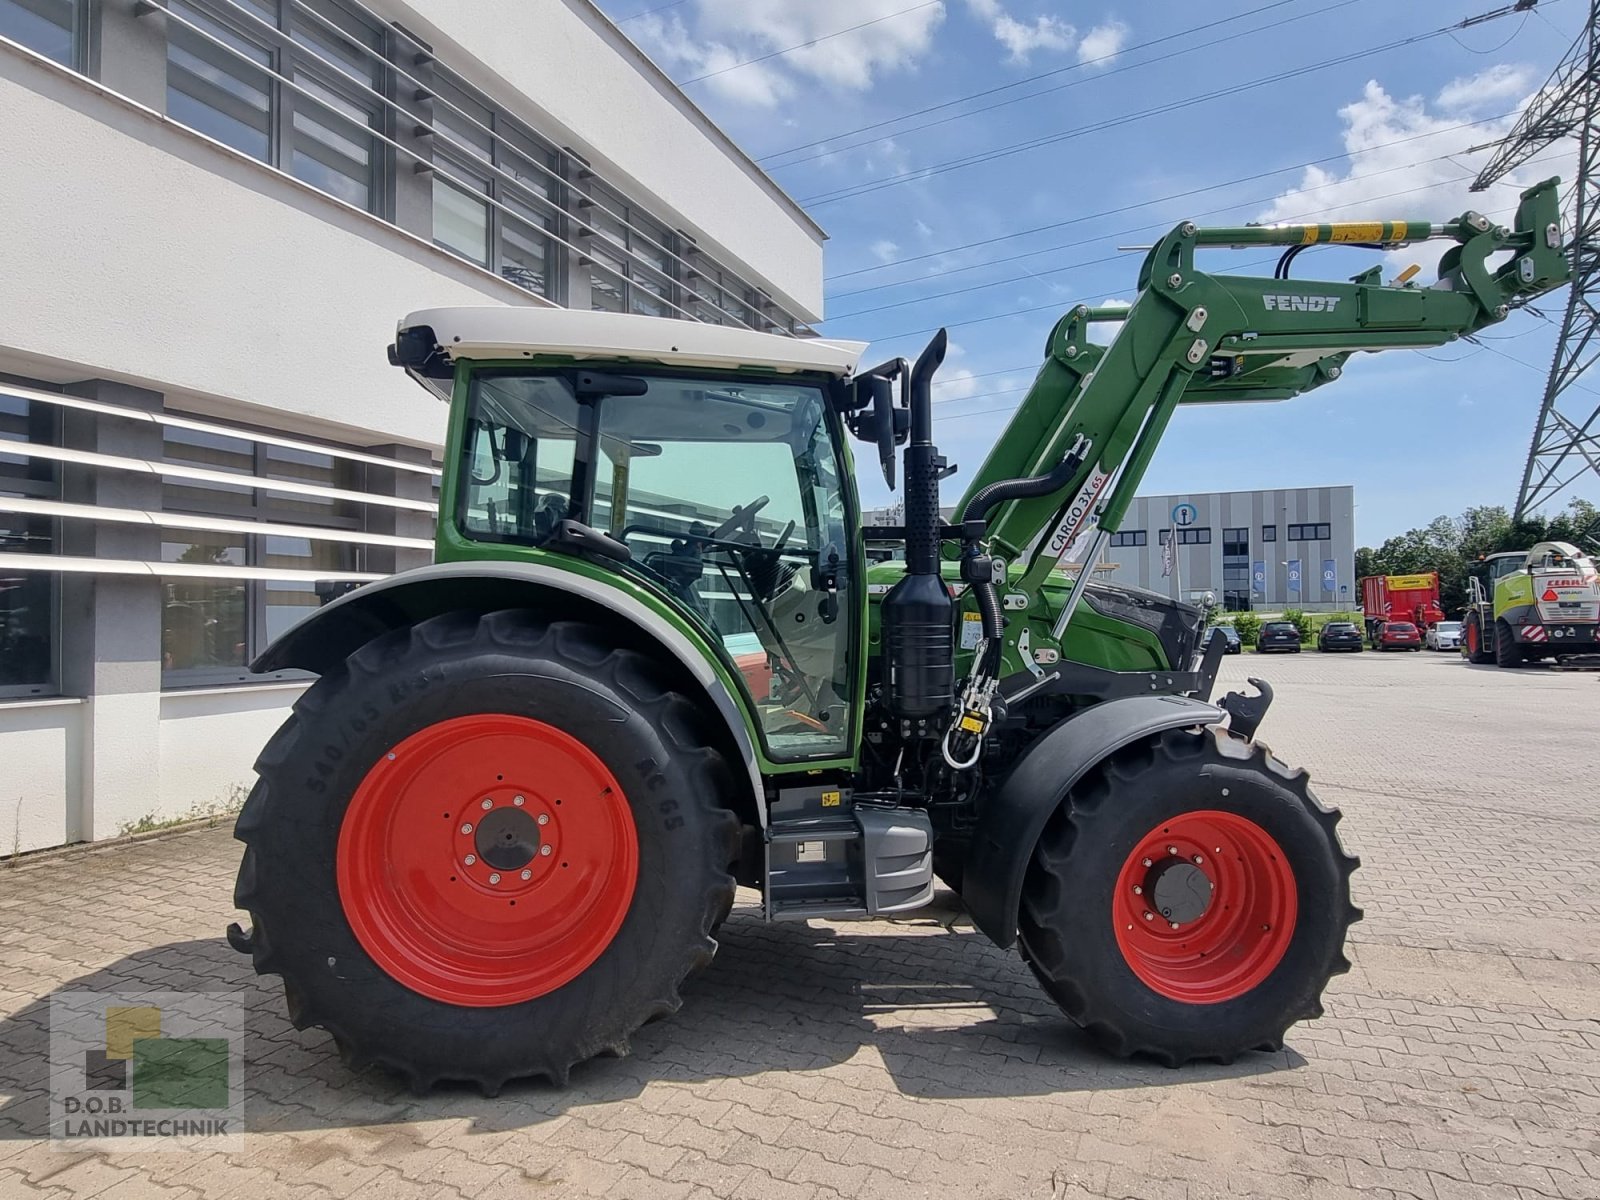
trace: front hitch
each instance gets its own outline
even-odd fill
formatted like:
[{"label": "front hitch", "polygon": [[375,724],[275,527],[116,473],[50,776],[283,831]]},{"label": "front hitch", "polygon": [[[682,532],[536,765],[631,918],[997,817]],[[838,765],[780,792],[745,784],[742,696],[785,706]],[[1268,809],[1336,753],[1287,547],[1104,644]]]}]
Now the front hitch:
[{"label": "front hitch", "polygon": [[1248,741],[1253,739],[1258,728],[1272,702],[1274,693],[1272,687],[1263,680],[1252,677],[1247,681],[1257,689],[1257,695],[1249,696],[1242,692],[1230,692],[1221,699],[1219,706],[1230,715],[1228,731]]}]

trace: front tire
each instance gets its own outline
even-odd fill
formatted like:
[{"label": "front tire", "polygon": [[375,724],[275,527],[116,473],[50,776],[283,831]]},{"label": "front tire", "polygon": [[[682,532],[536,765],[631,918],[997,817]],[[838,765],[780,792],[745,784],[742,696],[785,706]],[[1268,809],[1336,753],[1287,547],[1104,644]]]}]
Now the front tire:
[{"label": "front tire", "polygon": [[1349,901],[1349,876],[1360,863],[1341,848],[1335,830],[1340,813],[1323,807],[1309,792],[1304,771],[1291,771],[1262,748],[1214,730],[1180,730],[1141,741],[1100,764],[1073,788],[1042,834],[1026,880],[1019,926],[1022,953],[1041,983],[1067,1014],[1114,1054],[1151,1056],[1173,1067],[1199,1058],[1228,1062],[1247,1050],[1277,1050],[1292,1023],[1322,1015],[1320,996],[1329,978],[1350,968],[1342,948],[1348,926],[1362,915]]},{"label": "front tire", "polygon": [[1494,661],[1493,649],[1486,644],[1488,639],[1482,626],[1481,616],[1476,612],[1471,612],[1465,619],[1462,637],[1462,652],[1471,664],[1483,665]]},{"label": "front tire", "polygon": [[507,1079],[538,1075],[563,1084],[572,1066],[600,1053],[626,1054],[629,1036],[645,1021],[677,1010],[682,979],[712,959],[713,932],[732,906],[739,825],[731,809],[732,777],[696,705],[674,690],[655,662],[579,622],[544,623],[523,612],[443,615],[371,641],[307,691],[256,763],[260,778],[237,822],[236,836],[245,843],[234,903],[250,912],[256,972],[281,975],[292,1021],[327,1028],[350,1065],[382,1064],[422,1091],[439,1079],[469,1080],[493,1095]]}]

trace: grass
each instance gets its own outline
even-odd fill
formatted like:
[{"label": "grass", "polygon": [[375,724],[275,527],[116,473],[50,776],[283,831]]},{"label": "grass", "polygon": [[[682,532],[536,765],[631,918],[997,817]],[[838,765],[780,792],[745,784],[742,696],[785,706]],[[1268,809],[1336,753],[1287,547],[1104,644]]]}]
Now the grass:
[{"label": "grass", "polygon": [[194,805],[185,813],[163,818],[154,812],[148,813],[132,821],[119,824],[116,837],[125,837],[154,832],[203,820],[208,821],[207,828],[214,828],[225,819],[236,816],[242,807],[249,790],[244,784],[233,784],[223,797],[213,801]]}]

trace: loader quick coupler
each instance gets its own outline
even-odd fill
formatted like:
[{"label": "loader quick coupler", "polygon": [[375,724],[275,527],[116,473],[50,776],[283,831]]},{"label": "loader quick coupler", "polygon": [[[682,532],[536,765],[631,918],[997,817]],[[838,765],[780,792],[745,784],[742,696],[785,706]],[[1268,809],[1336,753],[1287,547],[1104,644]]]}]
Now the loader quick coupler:
[{"label": "loader quick coupler", "polygon": [[1228,731],[1244,740],[1251,740],[1273,701],[1273,688],[1263,680],[1252,677],[1247,682],[1258,689],[1258,695],[1251,697],[1242,692],[1230,692],[1221,699],[1220,705],[1230,716]]}]

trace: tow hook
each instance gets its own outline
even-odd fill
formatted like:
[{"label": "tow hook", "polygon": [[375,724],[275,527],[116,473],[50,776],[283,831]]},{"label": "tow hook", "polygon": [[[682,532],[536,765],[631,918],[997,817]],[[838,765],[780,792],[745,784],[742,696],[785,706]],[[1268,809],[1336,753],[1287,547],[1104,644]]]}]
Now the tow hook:
[{"label": "tow hook", "polygon": [[1254,738],[1257,729],[1273,701],[1273,688],[1261,679],[1250,677],[1247,682],[1257,689],[1258,695],[1250,696],[1242,692],[1229,692],[1221,700],[1219,706],[1230,715],[1229,732],[1248,741]]}]

